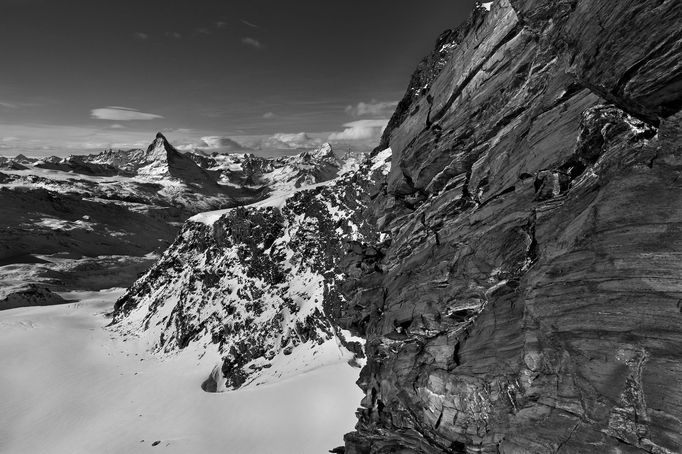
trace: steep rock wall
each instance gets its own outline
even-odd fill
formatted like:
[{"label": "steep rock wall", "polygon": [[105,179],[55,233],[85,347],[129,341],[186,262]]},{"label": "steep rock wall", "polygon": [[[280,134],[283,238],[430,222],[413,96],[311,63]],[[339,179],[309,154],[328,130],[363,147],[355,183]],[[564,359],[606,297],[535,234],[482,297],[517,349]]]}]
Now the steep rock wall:
[{"label": "steep rock wall", "polygon": [[366,337],[367,364],[358,383],[366,393],[355,432],[346,436],[346,453],[393,453],[488,452],[492,453],[625,452],[677,453],[682,451],[682,210],[682,159],[680,131],[682,99],[682,3],[674,1],[536,0],[497,0],[488,13],[479,7],[466,24],[437,77],[418,96],[408,90],[409,108],[397,111],[387,133],[394,157],[386,195],[374,201],[378,226],[391,240],[376,246],[382,259],[347,281],[343,289]]}]

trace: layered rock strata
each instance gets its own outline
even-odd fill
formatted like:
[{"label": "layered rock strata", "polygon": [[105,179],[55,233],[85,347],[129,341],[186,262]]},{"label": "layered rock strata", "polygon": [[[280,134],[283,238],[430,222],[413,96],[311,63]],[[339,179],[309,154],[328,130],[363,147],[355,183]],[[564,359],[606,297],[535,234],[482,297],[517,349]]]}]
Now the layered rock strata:
[{"label": "layered rock strata", "polygon": [[489,12],[479,7],[462,27],[446,36],[457,36],[441,68],[424,63],[413,80],[429,79],[423,90],[409,89],[385,136],[394,153],[387,194],[373,201],[378,228],[391,239],[381,245],[363,244],[378,251],[382,259],[343,286],[350,307],[357,308],[355,326],[366,339],[367,364],[358,383],[367,394],[359,410],[356,431],[346,436],[346,453],[588,453],[682,453],[682,157],[680,132],[682,100],[682,3],[673,1],[497,0]]}]

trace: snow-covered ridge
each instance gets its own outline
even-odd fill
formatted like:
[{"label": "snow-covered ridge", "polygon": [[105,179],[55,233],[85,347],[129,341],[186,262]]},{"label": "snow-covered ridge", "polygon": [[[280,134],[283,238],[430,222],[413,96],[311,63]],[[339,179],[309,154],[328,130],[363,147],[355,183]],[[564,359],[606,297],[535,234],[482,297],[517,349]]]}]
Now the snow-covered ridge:
[{"label": "snow-covered ridge", "polygon": [[360,166],[350,166],[338,177],[327,182],[304,186],[288,185],[288,191],[253,205],[198,216],[187,222],[178,238],[155,265],[126,292],[116,305],[113,328],[127,334],[142,337],[153,350],[166,353],[189,348],[201,353],[215,355],[218,366],[207,374],[206,389],[213,391],[268,383],[344,358],[350,361],[355,354],[362,356],[362,348],[335,320],[345,310],[343,298],[336,289],[345,277],[339,265],[350,241],[377,242],[377,233],[363,213],[374,187],[382,183],[390,167],[390,149]]},{"label": "snow-covered ridge", "polygon": [[[347,156],[342,161],[337,158],[329,144],[323,144],[320,148],[290,157],[277,159],[269,171],[262,175],[261,180],[269,189],[268,197],[250,205],[255,208],[270,207],[276,207],[280,208],[298,191],[314,189],[335,184],[347,174],[359,170],[359,161],[357,157]],[[232,208],[207,212],[195,215],[190,220],[208,225],[212,224],[223,215],[229,212]]]}]

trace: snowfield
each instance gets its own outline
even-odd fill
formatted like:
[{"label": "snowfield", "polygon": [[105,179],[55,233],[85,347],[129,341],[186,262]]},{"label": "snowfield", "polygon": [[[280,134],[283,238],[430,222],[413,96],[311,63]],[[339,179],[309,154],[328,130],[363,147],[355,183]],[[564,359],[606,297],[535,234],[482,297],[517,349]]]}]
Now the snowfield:
[{"label": "snowfield", "polygon": [[224,393],[206,393],[201,388],[207,372],[220,358],[209,352],[200,358],[196,351],[188,350],[161,358],[149,353],[144,342],[131,338],[125,339],[105,328],[111,319],[106,315],[124,289],[111,289],[99,292],[74,292],[61,294],[74,303],[60,306],[15,309],[0,312],[0,403],[0,453],[7,454],[143,453],[148,452],[212,454],[217,453],[322,453],[343,443],[342,436],[355,425],[354,411],[363,394],[355,384],[360,369],[350,367],[344,359],[273,384]]}]

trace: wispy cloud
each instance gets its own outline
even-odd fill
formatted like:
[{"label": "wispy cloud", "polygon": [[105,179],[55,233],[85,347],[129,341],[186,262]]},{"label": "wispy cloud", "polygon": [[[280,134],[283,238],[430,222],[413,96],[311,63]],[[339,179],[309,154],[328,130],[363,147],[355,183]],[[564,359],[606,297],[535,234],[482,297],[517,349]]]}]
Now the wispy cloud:
[{"label": "wispy cloud", "polygon": [[263,44],[261,42],[254,38],[250,37],[245,37],[241,39],[241,41],[244,45],[260,50],[264,48]]},{"label": "wispy cloud", "polygon": [[249,150],[250,148],[228,137],[220,136],[206,136],[202,137],[199,143],[199,148],[202,148],[211,150],[236,151]]},{"label": "wispy cloud", "polygon": [[334,141],[344,141],[369,140],[378,138],[386,127],[388,123],[389,119],[365,119],[343,124],[344,130],[340,132],[333,133],[329,136],[329,140]]},{"label": "wispy cloud", "polygon": [[379,101],[373,100],[369,102],[360,102],[355,105],[350,105],[345,108],[345,112],[350,115],[355,117],[366,116],[382,117],[383,118],[391,116],[398,104],[398,101]]},{"label": "wispy cloud", "polygon": [[13,103],[2,101],[0,101],[0,107],[6,108],[9,109],[13,109],[17,108],[17,105]]},{"label": "wispy cloud", "polygon": [[271,112],[265,112],[267,113],[263,114],[262,118],[267,119],[271,119],[275,117],[276,116],[275,113]]},{"label": "wispy cloud", "polygon": [[198,28],[194,31],[198,34],[203,35],[210,35],[211,33],[211,31],[209,29],[205,28]]},{"label": "wispy cloud", "polygon": [[248,21],[244,19],[239,20],[245,25],[252,28],[258,29],[262,28],[260,26],[252,22]]},{"label": "wispy cloud", "polygon": [[313,148],[321,144],[322,140],[318,138],[312,137],[308,134],[304,132],[298,133],[277,133],[271,136],[263,138],[254,147],[264,150],[281,150],[300,149]]},{"label": "wispy cloud", "polygon": [[142,32],[137,32],[133,34],[133,37],[139,40],[147,40],[149,37],[150,36],[146,33]]},{"label": "wispy cloud", "polygon": [[105,108],[99,108],[91,110],[91,118],[102,120],[125,121],[149,120],[165,118],[163,116],[155,114],[141,112],[135,109],[125,107],[113,106],[109,106]]},{"label": "wispy cloud", "polygon": [[182,34],[178,32],[166,32],[165,35],[166,37],[176,39],[182,39]]},{"label": "wispy cloud", "polygon": [[227,26],[227,22],[221,21],[216,21],[215,24],[217,28],[223,28]]},{"label": "wispy cloud", "polygon": [[[70,154],[79,154],[100,151],[107,148],[124,149],[145,147],[151,143],[158,128],[151,129],[145,128],[140,129],[124,127],[118,128],[107,127],[72,126],[41,124],[11,124],[0,122],[0,154],[9,155],[15,155],[21,153],[32,156],[56,154],[62,156]],[[207,144],[199,139],[214,134],[221,134],[214,131],[197,131],[184,128],[175,128],[171,130],[166,129],[162,130],[173,144],[179,148],[189,144]]]}]

